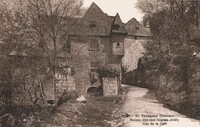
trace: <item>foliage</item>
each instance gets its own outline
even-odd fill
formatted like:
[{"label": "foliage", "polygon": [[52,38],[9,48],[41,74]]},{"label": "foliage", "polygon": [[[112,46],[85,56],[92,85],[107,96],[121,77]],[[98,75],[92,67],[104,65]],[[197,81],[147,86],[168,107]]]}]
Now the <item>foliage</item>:
[{"label": "foliage", "polygon": [[138,9],[139,9],[144,13],[153,14],[163,10],[163,9],[167,9],[170,7],[164,2],[166,1],[160,0],[140,0],[136,3],[138,4],[136,5]]},{"label": "foliage", "polygon": [[[137,6],[139,9],[145,13],[144,22],[150,24],[151,32],[154,34],[152,43],[148,43],[146,47],[147,51],[145,55],[146,59],[150,60],[150,62],[152,62],[156,61],[155,64],[157,64],[157,69],[164,63],[168,63],[172,60],[172,56],[178,56],[176,55],[184,56],[187,58],[191,57],[193,53],[197,51],[198,53],[197,43],[191,40],[193,40],[194,39],[193,32],[195,28],[198,28],[198,20],[193,17],[197,16],[198,10],[197,1],[193,0],[188,1],[178,0],[169,0],[165,1],[161,0],[152,0],[154,1],[146,0],[140,0],[142,1],[138,1]],[[191,29],[191,26],[193,26],[194,29]]]},{"label": "foliage", "polygon": [[[188,99],[195,93],[193,80],[190,75],[195,75],[198,73],[190,71],[193,63],[195,62],[194,57],[198,56],[199,52],[199,38],[200,26],[199,28],[200,20],[200,4],[198,0],[152,0],[154,1],[145,0],[138,1],[138,7],[141,11],[145,13],[144,23],[149,23],[151,31],[153,34],[153,39],[152,43],[148,43],[147,48],[147,52],[144,57],[150,65],[146,68],[152,73],[159,72],[156,78],[150,78],[154,80],[159,78],[159,85],[153,88],[156,92],[159,99],[167,105],[177,110],[185,113],[190,114],[188,107],[189,103],[190,104],[197,106],[197,100],[192,102],[190,101],[193,99]],[[147,79],[150,83],[154,81]],[[199,113],[198,109],[196,109],[197,114]],[[199,98],[199,96],[195,96],[195,98]]]},{"label": "foliage", "polygon": [[0,122],[0,126],[18,127],[25,127],[40,126],[42,122],[46,121],[46,120],[50,119],[55,112],[55,108],[53,107],[44,107],[28,106],[20,105],[22,106],[13,106],[12,109],[14,110],[10,110],[7,114],[7,116],[3,117]]},{"label": "foliage", "polygon": [[111,65],[100,65],[97,71],[99,74],[101,78],[106,77],[119,77],[120,75],[120,70],[115,67]]},{"label": "foliage", "polygon": [[4,80],[2,84],[9,87],[7,88],[13,93],[19,93],[17,94],[12,94],[13,98],[8,98],[14,101],[15,99],[19,102],[24,101],[28,104],[30,102],[35,105],[44,103],[45,94],[44,92],[44,88],[49,87],[52,83],[55,91],[55,74],[58,69],[60,63],[55,61],[58,61],[58,57],[67,57],[61,53],[66,52],[66,48],[64,48],[69,41],[68,35],[70,31],[76,20],[71,21],[71,19],[74,19],[79,16],[82,4],[81,0],[23,0],[14,0],[12,1],[5,1],[0,3],[0,34],[1,56],[2,57],[0,66],[1,72],[0,78]]}]

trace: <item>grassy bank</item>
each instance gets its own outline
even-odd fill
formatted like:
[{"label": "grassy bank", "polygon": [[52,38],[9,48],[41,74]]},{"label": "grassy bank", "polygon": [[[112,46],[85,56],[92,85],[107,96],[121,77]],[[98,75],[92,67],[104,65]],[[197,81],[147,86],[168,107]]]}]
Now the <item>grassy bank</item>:
[{"label": "grassy bank", "polygon": [[17,107],[9,114],[10,115],[5,117],[5,122],[2,122],[2,127],[6,126],[13,127],[71,127],[110,127],[114,125],[119,120],[120,116],[118,112],[122,105],[126,95],[128,88],[123,87],[119,96],[107,97],[102,96],[94,97],[93,97],[89,95],[85,95],[85,97],[87,101],[85,103],[81,103],[76,101],[76,98],[71,99],[66,102],[62,103],[57,107],[52,108],[48,107],[42,108],[44,107],[29,107],[31,106],[26,107],[22,106],[23,107]]}]

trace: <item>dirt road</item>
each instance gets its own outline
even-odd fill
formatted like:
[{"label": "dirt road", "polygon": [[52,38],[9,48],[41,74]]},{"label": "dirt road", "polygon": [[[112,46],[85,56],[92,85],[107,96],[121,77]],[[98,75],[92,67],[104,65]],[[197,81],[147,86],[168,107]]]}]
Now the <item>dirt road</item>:
[{"label": "dirt road", "polygon": [[190,118],[188,118],[176,112],[164,107],[163,104],[160,103],[156,100],[148,99],[144,97],[148,91],[147,89],[135,87],[130,87],[129,91],[127,95],[123,106],[122,107],[121,111],[123,116],[121,120],[122,124],[123,127],[171,127],[200,127],[200,121],[195,120]]}]

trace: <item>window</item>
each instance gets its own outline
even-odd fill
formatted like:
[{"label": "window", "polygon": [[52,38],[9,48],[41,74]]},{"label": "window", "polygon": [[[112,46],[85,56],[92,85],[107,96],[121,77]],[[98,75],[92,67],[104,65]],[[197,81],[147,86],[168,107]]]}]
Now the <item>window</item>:
[{"label": "window", "polygon": [[91,69],[90,78],[91,84],[92,84],[98,80],[98,77],[97,70],[99,66],[99,62],[95,61],[92,61],[91,64]]},{"label": "window", "polygon": [[113,30],[119,30],[120,26],[118,24],[114,24],[113,26]]},{"label": "window", "polygon": [[90,41],[90,50],[99,50],[100,48],[99,39],[95,38],[91,38]]},{"label": "window", "polygon": [[134,39],[137,40],[137,36],[134,36]]},{"label": "window", "polygon": [[65,51],[67,53],[71,53],[71,41],[69,40],[67,40],[63,47],[63,51]]},{"label": "window", "polygon": [[98,80],[98,76],[99,77],[97,72],[91,72],[90,75],[90,80],[91,84],[93,84]]},{"label": "window", "polygon": [[97,23],[95,22],[97,21],[90,21],[90,28],[95,28]]},{"label": "window", "polygon": [[120,47],[120,43],[118,41],[117,43],[117,47]]},{"label": "window", "polygon": [[113,46],[115,46],[115,48],[121,48],[121,43],[123,42],[115,42]]},{"label": "window", "polygon": [[139,30],[139,26],[136,26],[136,30]]}]

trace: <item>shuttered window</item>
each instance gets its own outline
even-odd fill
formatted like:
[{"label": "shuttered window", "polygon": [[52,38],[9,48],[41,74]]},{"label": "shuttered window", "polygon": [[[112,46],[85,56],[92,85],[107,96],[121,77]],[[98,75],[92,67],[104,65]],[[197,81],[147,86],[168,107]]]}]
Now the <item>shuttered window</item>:
[{"label": "shuttered window", "polygon": [[99,39],[97,38],[91,38],[90,41],[90,50],[99,50],[100,48]]}]

